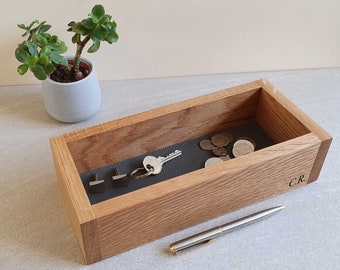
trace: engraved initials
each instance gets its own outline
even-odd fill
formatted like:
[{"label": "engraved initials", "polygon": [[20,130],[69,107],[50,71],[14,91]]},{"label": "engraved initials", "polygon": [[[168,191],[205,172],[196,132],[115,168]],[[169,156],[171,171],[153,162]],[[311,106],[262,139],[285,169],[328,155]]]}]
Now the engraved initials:
[{"label": "engraved initials", "polygon": [[290,182],[289,181],[289,186],[291,187],[301,183],[305,181],[306,179],[305,180],[304,175],[301,175],[297,178],[292,178]]}]

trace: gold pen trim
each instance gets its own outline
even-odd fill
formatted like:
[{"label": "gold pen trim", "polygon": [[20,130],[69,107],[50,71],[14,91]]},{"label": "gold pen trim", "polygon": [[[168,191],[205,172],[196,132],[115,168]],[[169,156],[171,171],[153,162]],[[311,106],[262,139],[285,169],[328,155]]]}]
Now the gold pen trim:
[{"label": "gold pen trim", "polygon": [[169,248],[170,253],[173,255],[177,255],[177,252],[173,244],[171,244]]}]

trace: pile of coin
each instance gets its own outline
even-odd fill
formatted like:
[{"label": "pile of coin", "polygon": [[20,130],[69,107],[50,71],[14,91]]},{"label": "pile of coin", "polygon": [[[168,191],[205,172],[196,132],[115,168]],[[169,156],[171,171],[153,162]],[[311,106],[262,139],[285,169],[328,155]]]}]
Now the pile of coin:
[{"label": "pile of coin", "polygon": [[230,159],[228,152],[226,147],[233,141],[233,137],[231,134],[227,133],[220,133],[222,134],[217,134],[211,137],[211,139],[205,139],[201,141],[200,142],[200,147],[204,150],[208,151],[212,151],[214,155],[218,156],[217,157],[209,158],[205,163],[205,167],[209,167],[213,165],[215,165],[224,161]]},{"label": "pile of coin", "polygon": [[[200,147],[204,150],[208,151],[212,151],[217,157],[213,157],[208,159],[205,163],[205,167],[209,167],[230,159],[228,152],[226,147],[234,140],[232,135],[228,133],[220,133],[222,134],[217,134],[211,137],[211,139],[205,139],[200,142]],[[233,145],[232,149],[232,153],[234,157],[238,157],[255,151],[255,142],[249,138],[242,137],[237,139]]]}]

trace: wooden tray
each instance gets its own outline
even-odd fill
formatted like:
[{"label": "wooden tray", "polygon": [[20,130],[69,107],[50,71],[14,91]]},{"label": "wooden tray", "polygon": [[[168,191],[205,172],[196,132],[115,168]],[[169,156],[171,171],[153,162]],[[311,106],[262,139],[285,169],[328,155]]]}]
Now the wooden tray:
[{"label": "wooden tray", "polygon": [[[302,112],[265,79],[253,82],[174,104],[52,138],[50,142],[59,185],[86,263],[92,263],[154,240],[177,231],[302,186],[317,179],[332,140],[331,136]],[[271,146],[208,168],[203,168],[91,205],[79,174],[126,160],[189,140],[249,123],[255,121],[275,143]]]}]

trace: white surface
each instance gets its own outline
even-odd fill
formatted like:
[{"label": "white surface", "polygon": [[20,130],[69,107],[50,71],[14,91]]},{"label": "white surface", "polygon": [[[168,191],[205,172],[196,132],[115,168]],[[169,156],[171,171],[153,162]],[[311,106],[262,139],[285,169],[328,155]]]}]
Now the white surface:
[{"label": "white surface", "polygon": [[[107,11],[117,21],[118,42],[112,45],[104,43],[96,54],[83,54],[94,63],[101,80],[129,79],[237,72],[284,69],[313,68],[340,66],[340,15],[339,0],[259,0],[255,1],[245,0],[142,0],[101,0]],[[69,49],[66,55],[74,55],[75,47],[71,42],[72,34],[66,31],[68,22],[85,18],[95,3],[94,1],[68,0],[49,1],[47,5],[45,0],[35,0],[33,10],[31,1],[21,1],[19,6],[17,1],[4,0],[4,10],[8,16],[0,16],[0,31],[1,35],[0,52],[2,62],[7,64],[0,65],[0,85],[36,83],[38,81],[32,76],[19,76],[16,71],[18,64],[14,56],[14,51],[18,43],[22,42],[21,34],[24,32],[15,26],[19,23],[29,24],[34,18],[52,24],[51,33],[57,34],[68,45]]]},{"label": "white surface", "polygon": [[[339,180],[340,170],[339,162],[340,106],[340,68],[334,69],[202,76],[175,78],[102,82],[103,102],[101,110],[90,120],[72,125],[60,123],[54,120],[44,111],[39,85],[0,88],[0,134],[1,138],[0,187],[0,269],[178,269],[340,269],[340,184]],[[174,234],[89,266],[85,266],[63,202],[57,186],[55,173],[49,145],[49,138],[58,135],[178,101],[254,80],[261,78],[267,78],[296,104],[335,138],[318,181],[304,187]],[[226,235],[209,245],[190,251],[179,256],[171,256],[165,251],[170,243],[212,227],[260,210],[277,205],[286,205],[285,209],[278,214],[267,219]]]}]

